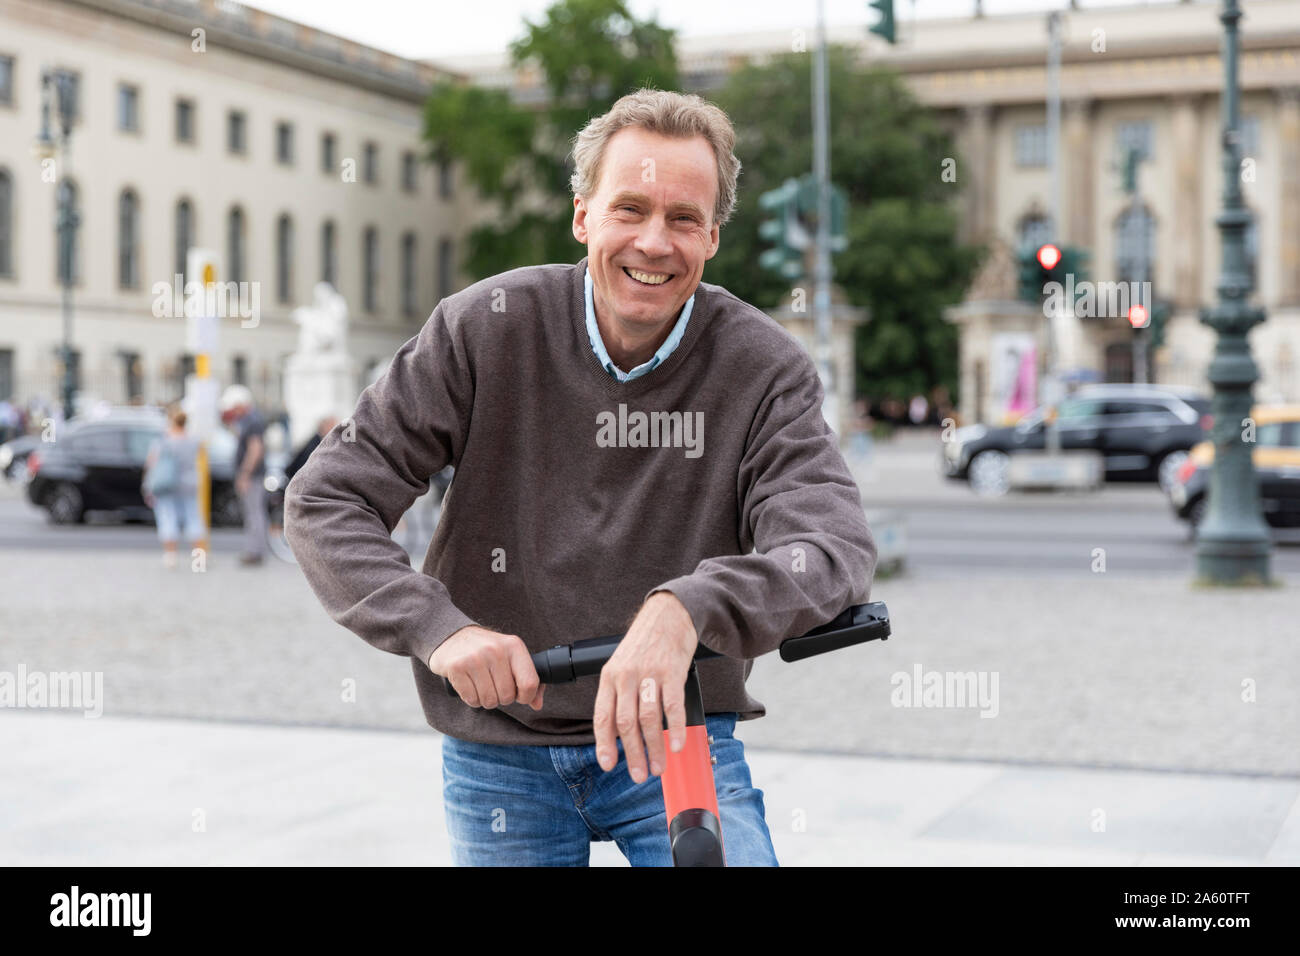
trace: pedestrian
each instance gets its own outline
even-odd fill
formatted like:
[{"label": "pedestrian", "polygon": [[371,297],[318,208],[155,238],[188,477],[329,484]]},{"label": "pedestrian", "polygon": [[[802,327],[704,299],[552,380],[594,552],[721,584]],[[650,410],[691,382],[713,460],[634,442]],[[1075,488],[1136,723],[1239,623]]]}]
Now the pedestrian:
[{"label": "pedestrian", "polygon": [[244,566],[261,565],[267,550],[267,514],[264,483],[265,475],[264,419],[254,405],[251,391],[245,386],[236,384],[227,387],[221,396],[219,407],[223,424],[235,427],[238,442],[235,458],[235,488],[240,497],[243,511],[244,541],[239,563]]},{"label": "pedestrian", "polygon": [[[761,790],[754,787],[734,725],[766,713],[745,688],[751,660],[866,599],[877,556],[858,490],[823,415],[818,369],[798,341],[762,311],[701,278],[735,202],[739,162],[734,155],[735,131],[724,112],[695,95],[641,89],[590,121],[574,141],[572,233],[589,251],[577,264],[539,264],[488,278],[444,299],[355,405],[350,440],[330,432],[287,488],[286,533],[310,585],[332,617],[381,650],[410,657],[426,720],[443,735],[444,803],[454,862],[461,865],[586,865],[591,841],[614,840],[634,866],[670,863],[662,786],[665,725],[675,745],[685,740],[684,683],[699,644],[724,655],[698,664],[728,864],[776,866]],[[583,638],[627,632],[598,679],[542,688],[528,653]],[[389,532],[447,464],[457,469],[437,531],[418,572]],[[461,698],[444,693],[444,676]]]},{"label": "pedestrian", "polygon": [[146,503],[154,511],[158,536],[162,543],[164,565],[172,569],[178,565],[177,543],[182,524],[186,540],[193,546],[206,549],[206,532],[199,512],[197,464],[198,440],[185,434],[187,415],[177,404],[168,408],[168,422],[164,434],[151,445],[146,461],[142,484],[142,494]]}]

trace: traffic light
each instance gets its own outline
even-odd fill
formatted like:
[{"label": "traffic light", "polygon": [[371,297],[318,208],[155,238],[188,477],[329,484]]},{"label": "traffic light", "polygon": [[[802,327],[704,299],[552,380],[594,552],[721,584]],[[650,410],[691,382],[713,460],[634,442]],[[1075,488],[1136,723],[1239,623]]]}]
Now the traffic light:
[{"label": "traffic light", "polygon": [[1166,326],[1172,310],[1170,304],[1166,301],[1156,299],[1150,311],[1149,324],[1149,340],[1151,347],[1158,348],[1163,345]]},{"label": "traffic light", "polygon": [[[837,252],[847,248],[846,222],[847,218],[848,198],[846,190],[835,184],[830,184],[830,250]],[[800,221],[810,236],[815,235],[819,212],[817,178],[813,173],[807,173],[799,178],[797,206]]]},{"label": "traffic light", "polygon": [[1128,311],[1128,320],[1130,324],[1135,330],[1140,329],[1147,328],[1150,322],[1150,315],[1146,307],[1140,303],[1136,303],[1131,305]]},{"label": "traffic light", "polygon": [[1058,282],[1063,289],[1069,287],[1066,276],[1073,275],[1075,284],[1083,279],[1088,255],[1085,250],[1072,246],[1060,247],[1050,242],[1037,247],[1023,247],[1017,255],[1019,296],[1024,301],[1040,303],[1045,299],[1047,283]]},{"label": "traffic light", "polygon": [[796,281],[804,275],[803,253],[810,243],[809,233],[799,219],[800,183],[791,177],[780,186],[759,196],[760,207],[770,215],[759,224],[759,236],[774,246],[762,252],[759,258],[760,266],[778,273],[787,280]]},{"label": "traffic light", "polygon": [[892,45],[896,43],[896,23],[894,13],[894,0],[870,0],[867,7],[876,9],[881,15],[879,20],[872,26],[868,28],[868,32],[879,35]]}]

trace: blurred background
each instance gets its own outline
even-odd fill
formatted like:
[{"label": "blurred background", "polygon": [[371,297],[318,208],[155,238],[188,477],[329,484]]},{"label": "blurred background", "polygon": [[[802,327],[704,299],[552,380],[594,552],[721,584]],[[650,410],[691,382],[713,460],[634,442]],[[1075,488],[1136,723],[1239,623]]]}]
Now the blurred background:
[{"label": "blurred background", "polygon": [[[738,207],[703,275],[781,321],[823,364],[828,416],[857,479],[882,556],[871,598],[889,603],[896,638],[844,662],[757,663],[751,685],[770,715],[742,726],[781,858],[796,863],[1300,862],[1300,601],[1300,54],[1300,3],[1243,0],[1238,127],[1225,145],[1222,0],[839,0],[708,5],[675,0],[486,0],[477,4],[202,0],[0,0],[0,737],[16,760],[0,787],[0,861],[30,863],[444,863],[436,736],[423,723],[406,661],[378,653],[328,618],[298,571],[281,531],[283,485],[444,296],[511,267],[583,257],[570,231],[569,140],[587,120],[642,84],[700,93],[732,116],[743,166]],[[1202,311],[1225,300],[1245,309],[1256,376],[1241,427],[1218,414],[1220,433],[1241,431],[1245,471],[1215,484],[1214,329]],[[200,444],[194,478],[204,526],[165,553],[178,516],[143,487],[160,454],[183,436]],[[1214,490],[1249,546],[1254,587],[1227,587],[1202,556]],[[448,468],[392,532],[420,567],[454,473]],[[825,109],[828,271],[818,274],[817,109]],[[1237,171],[1244,222],[1224,237],[1225,169]],[[250,444],[262,448],[251,494],[238,477]],[[412,814],[428,835],[415,846],[392,821]]]}]

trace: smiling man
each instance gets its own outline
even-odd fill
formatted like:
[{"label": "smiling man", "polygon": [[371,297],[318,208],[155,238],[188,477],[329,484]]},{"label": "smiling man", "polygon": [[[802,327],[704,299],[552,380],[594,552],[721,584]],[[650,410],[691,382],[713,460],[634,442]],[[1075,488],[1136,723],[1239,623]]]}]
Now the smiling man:
[{"label": "smiling man", "polygon": [[[613,840],[635,866],[671,863],[661,787],[665,719],[674,749],[685,739],[684,681],[699,644],[726,655],[698,664],[728,865],[776,865],[760,790],[754,787],[734,725],[766,712],[744,689],[754,658],[867,599],[877,554],[856,487],[821,412],[822,388],[807,352],[771,318],[701,277],[735,204],[738,169],[732,127],[723,111],[695,96],[643,89],[621,99],[574,138],[573,233],[589,252],[578,264],[527,267],[491,277],[441,301],[421,331],[398,351],[387,373],[360,396],[349,428],[332,430],[288,487],[285,530],[309,582],[332,617],[380,649],[410,657],[425,717],[443,738],[444,801],[454,861],[472,865],[583,865],[592,841]],[[542,688],[528,654],[558,644],[623,631],[627,634],[597,680]],[[390,534],[401,515],[448,463],[456,469],[435,537],[418,574]],[[461,698],[443,692],[444,676]]]}]

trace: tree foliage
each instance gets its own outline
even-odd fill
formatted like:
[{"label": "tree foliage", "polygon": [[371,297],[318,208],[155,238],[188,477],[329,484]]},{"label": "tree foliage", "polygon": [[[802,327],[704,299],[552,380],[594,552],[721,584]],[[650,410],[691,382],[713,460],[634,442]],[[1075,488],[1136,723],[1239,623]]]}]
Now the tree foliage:
[{"label": "tree foliage", "polygon": [[571,235],[572,195],[569,190],[572,138],[591,117],[604,113],[620,97],[641,87],[677,89],[678,81],[673,32],[652,22],[635,20],[622,0],[561,0],[549,7],[539,23],[525,22],[523,35],[510,46],[511,63],[539,70],[547,101],[537,107],[513,102],[507,92],[446,82],[436,85],[426,105],[424,135],[433,161],[459,160],[468,179],[483,198],[498,202],[500,215],[470,231],[462,265],[467,274],[479,279],[518,266],[547,262],[577,261],[584,249]]}]

